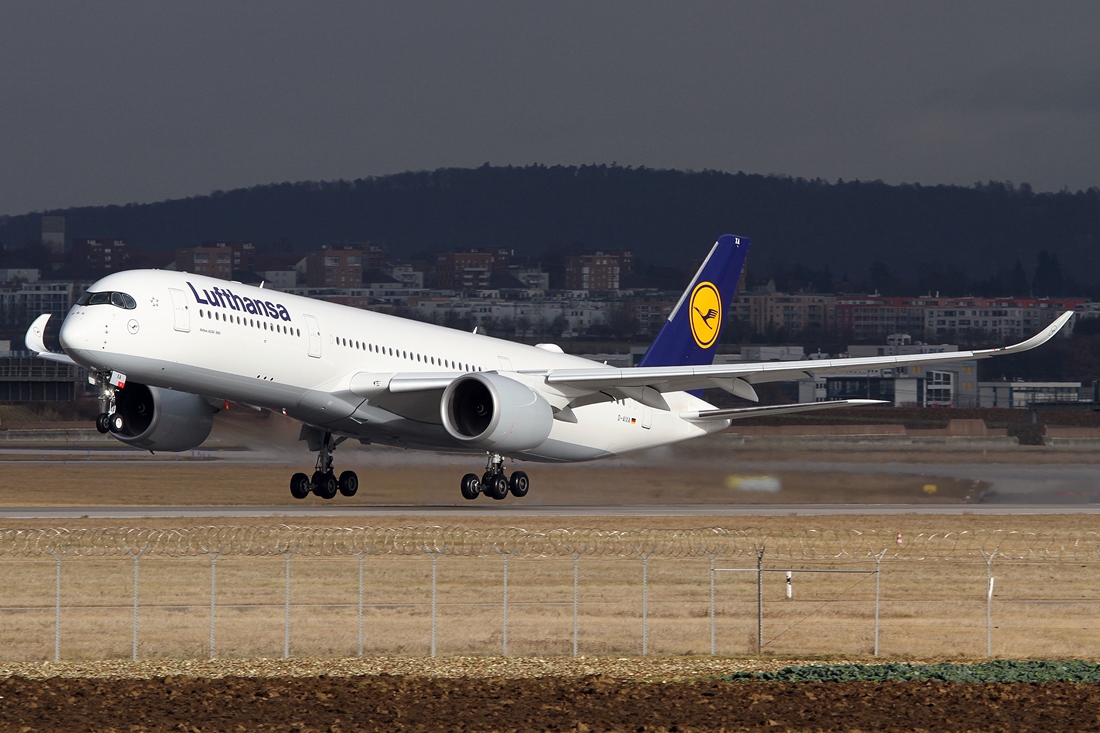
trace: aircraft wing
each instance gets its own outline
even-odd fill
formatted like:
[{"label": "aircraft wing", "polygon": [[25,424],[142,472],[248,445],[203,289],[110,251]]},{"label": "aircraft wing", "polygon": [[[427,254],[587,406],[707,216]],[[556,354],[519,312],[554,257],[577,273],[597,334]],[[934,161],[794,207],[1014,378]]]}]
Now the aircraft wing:
[{"label": "aircraft wing", "polygon": [[617,388],[626,390],[648,388],[661,392],[669,392],[718,387],[755,402],[754,384],[804,378],[814,375],[870,369],[945,363],[983,359],[1023,352],[1037,347],[1049,341],[1073,316],[1073,311],[1066,311],[1036,336],[1014,345],[991,349],[923,354],[816,360],[763,362],[721,365],[630,368],[558,369],[547,371],[544,380],[548,386],[579,391],[600,391]]},{"label": "aircraft wing", "polygon": [[52,314],[43,314],[38,316],[28,329],[25,336],[25,342],[27,349],[35,353],[37,357],[57,362],[76,365],[73,359],[66,354],[60,354],[49,351],[44,342],[44,335],[47,324]]},{"label": "aircraft wing", "polygon": [[[1000,348],[956,352],[818,360],[759,362],[744,364],[618,368],[602,366],[574,369],[528,370],[503,374],[522,382],[545,396],[556,410],[622,397],[631,398],[656,409],[671,409],[661,393],[718,387],[750,401],[758,401],[753,384],[805,378],[814,375],[870,369],[968,361],[1018,353],[1035,348],[1049,341],[1073,316],[1068,310],[1037,335],[1020,343]],[[419,400],[426,392],[442,392],[453,380],[464,375],[460,372],[401,372],[397,373],[359,373],[351,376],[346,388],[353,394],[392,406],[400,412],[405,402]],[[835,402],[755,408],[764,414],[782,409],[789,412],[843,406]],[[746,417],[750,414],[707,411],[690,418],[698,420],[732,418],[737,414]]]}]

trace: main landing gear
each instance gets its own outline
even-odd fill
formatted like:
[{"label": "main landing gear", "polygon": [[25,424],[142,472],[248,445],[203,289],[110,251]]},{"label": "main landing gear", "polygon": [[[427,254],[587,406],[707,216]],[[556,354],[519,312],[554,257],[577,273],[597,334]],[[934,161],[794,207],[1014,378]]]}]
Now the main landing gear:
[{"label": "main landing gear", "polygon": [[319,449],[315,470],[311,478],[304,473],[296,473],[291,477],[290,488],[292,496],[297,499],[305,499],[311,492],[320,498],[328,500],[334,498],[337,493],[350,498],[357,492],[359,483],[356,473],[352,471],[344,471],[337,477],[334,471],[332,454],[336,447],[347,438],[334,438],[331,433],[325,432],[324,437]]},{"label": "main landing gear", "polygon": [[471,473],[464,476],[461,482],[461,492],[463,497],[468,500],[474,500],[482,493],[496,500],[503,500],[509,493],[518,498],[525,496],[528,492],[530,484],[527,474],[522,471],[514,471],[510,478],[505,475],[504,460],[502,456],[494,453],[489,453],[486,469],[480,480],[476,474]]}]

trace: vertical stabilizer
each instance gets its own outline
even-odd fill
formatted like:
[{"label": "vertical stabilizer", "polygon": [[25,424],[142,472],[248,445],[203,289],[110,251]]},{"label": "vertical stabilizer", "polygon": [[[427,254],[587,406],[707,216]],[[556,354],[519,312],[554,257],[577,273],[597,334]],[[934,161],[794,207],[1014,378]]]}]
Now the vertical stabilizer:
[{"label": "vertical stabilizer", "polygon": [[749,238],[732,235],[722,235],[717,241],[689,286],[669,316],[667,321],[639,364],[643,367],[658,366],[706,365],[713,363],[723,324],[736,294],[736,289],[750,244]]}]

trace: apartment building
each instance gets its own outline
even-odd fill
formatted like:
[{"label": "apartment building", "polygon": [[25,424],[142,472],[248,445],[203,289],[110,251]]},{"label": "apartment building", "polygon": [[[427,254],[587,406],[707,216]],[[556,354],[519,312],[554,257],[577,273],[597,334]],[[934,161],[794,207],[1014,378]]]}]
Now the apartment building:
[{"label": "apartment building", "polygon": [[620,276],[623,272],[621,255],[600,251],[594,253],[565,257],[565,289],[580,291],[617,291],[620,286]]},{"label": "apartment building", "polygon": [[223,242],[204,242],[202,246],[176,249],[175,266],[176,270],[228,280],[233,279],[234,272],[254,270],[256,255],[254,243],[239,241],[225,241]]},{"label": "apartment building", "polygon": [[305,260],[306,278],[306,287],[317,288],[357,288],[361,286],[363,273],[362,252],[357,249],[342,249],[330,248],[307,253]]},{"label": "apartment building", "polygon": [[107,273],[127,269],[128,253],[128,244],[125,240],[116,238],[73,238],[69,262],[80,270],[97,273]]}]

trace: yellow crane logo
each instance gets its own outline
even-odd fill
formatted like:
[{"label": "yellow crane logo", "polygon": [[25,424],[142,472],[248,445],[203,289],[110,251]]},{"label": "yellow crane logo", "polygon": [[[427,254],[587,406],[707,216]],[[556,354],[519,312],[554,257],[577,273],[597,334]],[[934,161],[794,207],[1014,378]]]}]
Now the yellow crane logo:
[{"label": "yellow crane logo", "polygon": [[720,295],[718,290],[714,284],[707,280],[696,285],[692,292],[689,303],[691,311],[690,316],[690,322],[692,334],[695,341],[700,348],[707,349],[715,344],[721,327],[723,309]]}]

